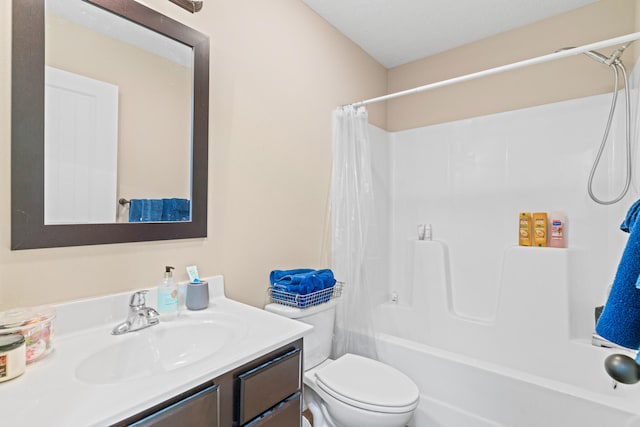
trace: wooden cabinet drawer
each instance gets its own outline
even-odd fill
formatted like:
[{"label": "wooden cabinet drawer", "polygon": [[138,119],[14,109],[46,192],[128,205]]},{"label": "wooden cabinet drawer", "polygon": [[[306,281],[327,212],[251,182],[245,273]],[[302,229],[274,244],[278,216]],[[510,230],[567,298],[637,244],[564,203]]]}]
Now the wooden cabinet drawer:
[{"label": "wooden cabinet drawer", "polygon": [[239,386],[239,401],[238,424],[242,425],[251,420],[301,389],[301,357],[302,353],[300,349],[294,349],[284,354],[270,360],[238,376]]},{"label": "wooden cabinet drawer", "polygon": [[173,427],[177,426],[184,427],[219,427],[219,394],[217,385],[213,385],[192,395],[159,410],[132,424],[131,427]]},{"label": "wooden cabinet drawer", "polygon": [[299,427],[301,422],[302,403],[301,399],[302,395],[300,392],[296,393],[296,394],[264,414],[260,417],[245,425],[245,427]]}]

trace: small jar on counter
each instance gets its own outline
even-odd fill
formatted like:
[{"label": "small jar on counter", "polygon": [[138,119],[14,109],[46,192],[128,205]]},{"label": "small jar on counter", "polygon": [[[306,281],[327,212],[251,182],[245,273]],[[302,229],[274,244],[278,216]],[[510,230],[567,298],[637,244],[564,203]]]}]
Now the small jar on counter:
[{"label": "small jar on counter", "polygon": [[16,308],[4,312],[0,312],[0,336],[19,334],[25,338],[26,352],[26,363],[30,364],[43,358],[51,352],[53,345],[54,322],[56,314],[55,308],[51,306],[36,306],[38,307]]},{"label": "small jar on counter", "polygon": [[7,381],[17,377],[25,372],[26,364],[26,354],[25,337],[19,334],[0,335],[0,382]]}]

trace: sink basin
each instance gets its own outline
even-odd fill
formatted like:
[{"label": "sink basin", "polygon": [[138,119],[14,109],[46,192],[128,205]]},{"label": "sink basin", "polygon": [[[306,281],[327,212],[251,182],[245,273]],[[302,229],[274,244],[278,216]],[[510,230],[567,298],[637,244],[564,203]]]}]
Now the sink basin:
[{"label": "sink basin", "polygon": [[80,362],[75,371],[76,377],[79,381],[95,384],[108,384],[125,382],[140,379],[193,364],[213,355],[224,347],[239,339],[243,334],[243,328],[234,322],[216,320],[184,323],[179,321],[163,323],[149,328],[119,336],[109,335],[107,339],[118,341],[93,353]]}]

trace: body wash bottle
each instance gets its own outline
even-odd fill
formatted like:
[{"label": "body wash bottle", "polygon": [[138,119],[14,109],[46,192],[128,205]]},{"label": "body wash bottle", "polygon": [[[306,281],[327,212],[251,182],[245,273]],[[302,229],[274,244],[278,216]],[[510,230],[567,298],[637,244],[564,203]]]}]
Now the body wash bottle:
[{"label": "body wash bottle", "polygon": [[157,303],[157,310],[160,315],[160,320],[171,320],[176,318],[178,313],[178,288],[172,277],[172,273],[171,271],[175,267],[166,266],[165,268],[164,279],[158,284]]},{"label": "body wash bottle", "polygon": [[555,211],[550,213],[549,220],[549,246],[557,248],[567,248],[567,220],[566,216],[563,212],[559,211]]}]

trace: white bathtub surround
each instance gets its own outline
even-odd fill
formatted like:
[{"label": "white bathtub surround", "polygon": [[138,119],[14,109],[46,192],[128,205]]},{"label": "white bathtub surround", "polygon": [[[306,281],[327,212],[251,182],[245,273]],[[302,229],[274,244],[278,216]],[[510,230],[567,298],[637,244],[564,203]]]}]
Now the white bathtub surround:
[{"label": "white bathtub surround", "polygon": [[[379,305],[375,314],[381,360],[402,370],[418,383],[423,397],[413,426],[470,426],[495,427],[601,425],[640,426],[640,386],[620,385],[614,390],[602,363],[607,355],[617,351],[591,346],[595,307],[604,303],[628,236],[618,229],[630,205],[640,197],[638,166],[638,66],[632,76],[632,159],[636,168],[629,194],[617,205],[599,206],[587,195],[587,181],[609,114],[611,93],[393,133],[371,128],[376,196],[385,203],[378,223],[388,225],[367,260],[369,270],[376,271],[374,299]],[[518,212],[548,212],[562,210],[568,215],[568,248],[524,248],[518,246]],[[594,193],[605,199],[614,198],[625,183],[624,95],[620,95],[609,142],[594,180]],[[427,223],[432,225],[432,241],[418,241],[415,226]],[[390,303],[391,295],[397,295],[396,304]]]},{"label": "white bathtub surround", "polygon": [[[606,118],[610,95],[597,96],[406,131],[388,135],[392,147],[391,160],[390,201],[392,210],[388,219],[392,235],[386,252],[390,260],[390,276],[401,301],[411,302],[413,265],[413,244],[416,224],[429,221],[433,228],[433,239],[444,243],[448,249],[451,279],[452,309],[458,315],[488,322],[495,318],[504,252],[517,243],[517,212],[563,210],[568,214],[568,248],[584,252],[584,273],[587,278],[572,295],[573,308],[567,311],[581,319],[573,325],[571,336],[587,338],[593,327],[592,307],[602,303],[614,273],[627,236],[618,227],[628,208],[638,197],[637,173],[631,193],[619,204],[603,208],[591,201],[586,192],[587,178]],[[595,182],[599,195],[618,188],[624,177],[624,167],[620,167],[619,145],[624,142],[624,120],[618,120],[612,132],[613,142],[611,152],[606,152]]]},{"label": "white bathtub surround", "polygon": [[[488,362],[413,341],[385,334],[380,334],[378,347],[381,360],[394,366],[398,366],[418,384],[421,394],[420,404],[409,427],[603,427],[640,427],[640,417],[637,404],[640,394],[637,387],[620,385],[614,391],[610,386],[610,380],[603,371],[594,373],[607,387],[601,391],[595,391]],[[590,375],[593,367],[577,359],[574,363],[580,366],[585,376]],[[551,354],[558,353],[552,346],[547,351]],[[559,373],[565,365],[557,364],[556,368]]]},{"label": "white bathtub surround", "polygon": [[345,282],[345,290],[339,303],[336,314],[336,330],[333,344],[335,356],[340,356],[346,353],[353,353],[370,357],[376,357],[373,327],[372,307],[369,290],[372,286],[370,273],[365,267],[365,260],[371,221],[373,216],[374,200],[371,166],[370,142],[368,135],[368,113],[364,107],[356,108],[348,106],[339,108],[333,114],[333,160],[331,198],[332,244],[332,266],[337,280]]},{"label": "white bathtub surround", "polygon": [[571,296],[577,289],[567,289],[568,284],[578,287],[586,280],[579,272],[584,264],[583,254],[580,250],[512,246],[504,252],[498,292],[500,296],[495,305],[495,316],[490,319],[471,318],[456,314],[452,306],[451,278],[446,245],[441,242],[416,242],[414,246],[415,271],[413,281],[415,285],[411,306],[380,305],[376,313],[380,329],[389,334],[474,359],[486,361],[505,368],[517,370],[589,390],[608,393],[612,383],[603,368],[603,359],[611,351],[591,346],[589,339],[571,339],[571,319],[567,312],[572,305]]}]

